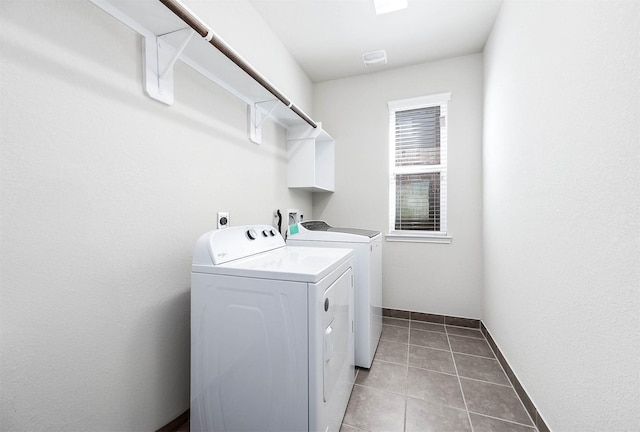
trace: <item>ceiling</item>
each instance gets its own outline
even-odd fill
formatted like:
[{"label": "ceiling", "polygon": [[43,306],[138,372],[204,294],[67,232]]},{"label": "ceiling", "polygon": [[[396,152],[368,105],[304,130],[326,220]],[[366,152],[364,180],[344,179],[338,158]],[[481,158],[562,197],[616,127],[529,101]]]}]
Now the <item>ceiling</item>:
[{"label": "ceiling", "polygon": [[[249,0],[254,7],[282,42],[313,82],[318,82],[458,56],[482,52],[500,7],[502,0],[408,0],[408,8],[383,15],[376,15],[372,0]],[[382,49],[386,51],[388,62],[384,65],[365,67],[362,60],[362,53]]]}]

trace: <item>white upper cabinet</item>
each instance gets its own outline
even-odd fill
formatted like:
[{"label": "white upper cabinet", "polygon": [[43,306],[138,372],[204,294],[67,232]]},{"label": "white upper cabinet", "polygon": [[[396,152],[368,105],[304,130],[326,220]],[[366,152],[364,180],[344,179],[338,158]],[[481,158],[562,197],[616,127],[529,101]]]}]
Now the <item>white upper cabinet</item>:
[{"label": "white upper cabinet", "polygon": [[321,123],[317,123],[318,127],[314,128],[305,125],[289,129],[287,134],[288,150],[288,187],[293,188],[298,188],[314,192],[333,192],[335,188],[335,142],[332,137],[323,130]]}]

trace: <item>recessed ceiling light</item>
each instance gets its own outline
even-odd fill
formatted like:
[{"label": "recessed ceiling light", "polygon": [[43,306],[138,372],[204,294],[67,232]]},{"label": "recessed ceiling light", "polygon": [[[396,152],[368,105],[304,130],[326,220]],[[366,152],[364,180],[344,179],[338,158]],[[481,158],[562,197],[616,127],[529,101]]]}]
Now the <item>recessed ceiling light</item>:
[{"label": "recessed ceiling light", "polygon": [[373,0],[375,9],[377,15],[388,13],[402,9],[407,8],[408,4],[408,0]]},{"label": "recessed ceiling light", "polygon": [[377,65],[382,65],[387,63],[387,59],[385,50],[378,50],[365,53],[362,56],[365,67]]}]

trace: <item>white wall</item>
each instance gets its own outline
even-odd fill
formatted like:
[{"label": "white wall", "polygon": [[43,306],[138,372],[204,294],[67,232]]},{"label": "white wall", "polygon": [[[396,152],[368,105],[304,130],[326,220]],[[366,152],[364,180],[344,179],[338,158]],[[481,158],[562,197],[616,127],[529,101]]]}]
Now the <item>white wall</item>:
[{"label": "white wall", "polygon": [[[246,106],[181,63],[176,66],[175,105],[168,107],[145,96],[141,84],[141,38],[87,1],[0,1],[0,237],[0,430],[21,430],[154,431],[189,408],[189,297],[191,252],[198,236],[215,227],[216,210],[230,210],[232,224],[271,223],[274,208],[296,207],[311,215],[311,193],[290,191],[286,186],[286,132],[269,121],[264,124],[264,143],[258,147],[247,140]],[[276,85],[285,80],[292,86],[284,92],[308,110],[312,88],[295,67],[273,71]],[[272,52],[272,63],[292,64],[272,34],[262,34],[255,53],[238,50],[257,66],[265,52]],[[226,30],[242,32],[261,23],[255,15],[246,14]]]},{"label": "white wall", "polygon": [[640,3],[613,2],[505,2],[485,51],[484,208],[484,322],[552,431],[637,431],[640,424],[640,384],[638,372],[640,353],[640,264],[640,81]]},{"label": "white wall", "polygon": [[316,117],[336,140],[336,193],[315,195],[313,203],[313,217],[323,219],[334,225],[364,228],[388,232],[388,172],[388,101],[451,91],[448,116],[448,200],[449,232],[454,237],[451,245],[383,242],[383,307],[480,319],[481,299],[481,153],[482,123],[482,54],[477,54],[384,72],[376,73],[315,84],[314,108]]}]

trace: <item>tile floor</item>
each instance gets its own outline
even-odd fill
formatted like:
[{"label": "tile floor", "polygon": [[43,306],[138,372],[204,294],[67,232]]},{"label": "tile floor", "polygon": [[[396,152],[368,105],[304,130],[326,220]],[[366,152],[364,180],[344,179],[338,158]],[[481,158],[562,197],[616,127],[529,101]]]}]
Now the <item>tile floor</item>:
[{"label": "tile floor", "polygon": [[466,432],[537,432],[529,415],[518,397],[480,330],[419,321],[384,317],[383,332],[371,369],[358,369],[355,384],[343,422],[341,432],[358,432],[363,431],[378,432]]},{"label": "tile floor", "polygon": [[[419,321],[384,317],[383,331],[371,369],[357,369],[356,381],[340,432],[538,432],[480,330]],[[177,431],[189,431],[189,421],[179,427]]]}]

